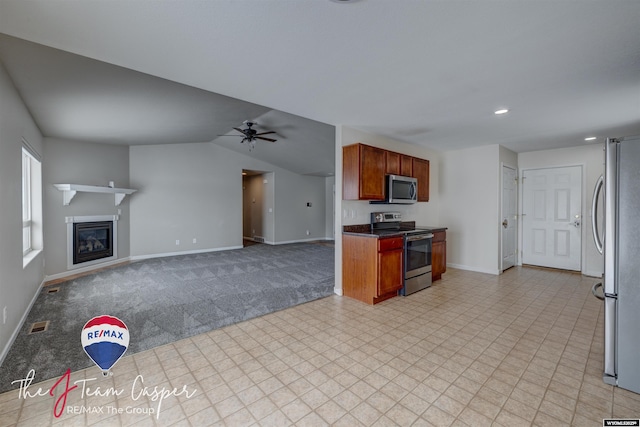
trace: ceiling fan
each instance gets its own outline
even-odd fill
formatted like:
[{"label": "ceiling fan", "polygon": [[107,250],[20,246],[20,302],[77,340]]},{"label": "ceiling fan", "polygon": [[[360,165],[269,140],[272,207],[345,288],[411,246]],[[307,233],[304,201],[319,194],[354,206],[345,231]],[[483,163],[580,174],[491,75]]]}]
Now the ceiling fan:
[{"label": "ceiling fan", "polygon": [[246,120],[242,123],[247,126],[244,130],[236,127],[232,128],[243,135],[218,135],[221,136],[238,136],[242,137],[241,143],[248,142],[250,145],[250,151],[255,145],[255,140],[262,140],[270,142],[278,141],[276,139],[264,137],[264,135],[270,134],[274,134],[277,132],[273,131],[258,132],[251,127],[257,124],[251,121]]}]

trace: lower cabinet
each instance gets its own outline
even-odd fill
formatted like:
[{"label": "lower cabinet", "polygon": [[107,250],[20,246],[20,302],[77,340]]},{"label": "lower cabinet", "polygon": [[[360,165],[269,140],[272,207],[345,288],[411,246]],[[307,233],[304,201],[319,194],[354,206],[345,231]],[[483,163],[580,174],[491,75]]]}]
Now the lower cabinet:
[{"label": "lower cabinet", "polygon": [[438,231],[433,233],[434,235],[432,242],[432,281],[440,280],[442,274],[446,272],[446,231]]},{"label": "lower cabinet", "polygon": [[352,235],[343,235],[343,255],[342,270],[343,282],[342,287],[344,295],[354,298],[369,304],[375,304],[397,295],[398,290],[402,288],[403,284],[403,237],[380,238]]}]

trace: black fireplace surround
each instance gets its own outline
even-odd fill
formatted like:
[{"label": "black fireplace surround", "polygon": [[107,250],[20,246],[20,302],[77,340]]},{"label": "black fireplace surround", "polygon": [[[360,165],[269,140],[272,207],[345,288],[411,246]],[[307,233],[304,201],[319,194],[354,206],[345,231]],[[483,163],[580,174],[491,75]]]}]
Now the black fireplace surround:
[{"label": "black fireplace surround", "polygon": [[77,264],[99,259],[113,256],[113,221],[103,221],[99,222],[85,222],[73,224],[73,264]]}]

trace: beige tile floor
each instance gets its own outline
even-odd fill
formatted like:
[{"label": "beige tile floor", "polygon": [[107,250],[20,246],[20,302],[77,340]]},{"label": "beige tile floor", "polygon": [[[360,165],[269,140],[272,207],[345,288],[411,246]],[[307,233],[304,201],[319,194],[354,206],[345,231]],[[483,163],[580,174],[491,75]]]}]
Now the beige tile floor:
[{"label": "beige tile floor", "polygon": [[[96,367],[73,373],[70,381],[84,380],[85,390],[72,389],[63,403],[64,382],[55,388],[53,379],[28,387],[29,397],[20,399],[17,391],[0,394],[0,426],[205,426],[209,425],[390,426],[491,426],[601,426],[605,417],[640,417],[640,395],[602,383],[602,304],[589,293],[594,280],[576,274],[531,268],[516,268],[497,276],[451,269],[428,290],[372,306],[344,297],[329,297],[123,358],[116,364],[110,377],[102,377]],[[63,413],[59,418],[52,415],[57,401]],[[53,387],[53,395],[39,396],[38,389],[44,394]]]}]

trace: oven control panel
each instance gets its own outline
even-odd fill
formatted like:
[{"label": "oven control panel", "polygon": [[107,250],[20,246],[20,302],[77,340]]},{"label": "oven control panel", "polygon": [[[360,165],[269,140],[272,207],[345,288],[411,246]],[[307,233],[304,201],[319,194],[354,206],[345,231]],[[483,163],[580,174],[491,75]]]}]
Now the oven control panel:
[{"label": "oven control panel", "polygon": [[397,212],[372,212],[371,215],[371,223],[392,222],[399,222],[403,219],[401,213]]}]

